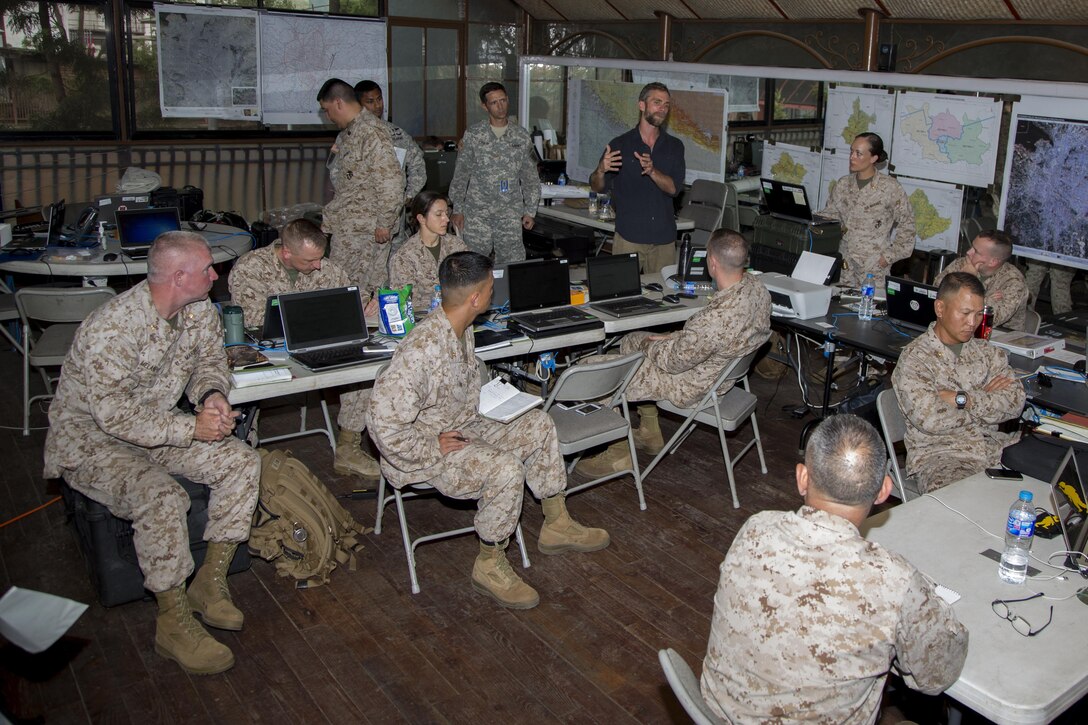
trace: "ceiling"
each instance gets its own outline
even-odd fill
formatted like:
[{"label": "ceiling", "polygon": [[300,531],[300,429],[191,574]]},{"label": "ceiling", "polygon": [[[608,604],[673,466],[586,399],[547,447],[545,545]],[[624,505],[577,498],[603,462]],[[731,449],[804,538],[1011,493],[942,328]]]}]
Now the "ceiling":
[{"label": "ceiling", "polygon": [[890,20],[1001,21],[1088,21],[1088,3],[1083,0],[513,0],[535,20],[561,22],[647,20],[655,19],[654,11],[664,11],[681,20],[859,20],[859,8],[872,8],[885,12]]}]

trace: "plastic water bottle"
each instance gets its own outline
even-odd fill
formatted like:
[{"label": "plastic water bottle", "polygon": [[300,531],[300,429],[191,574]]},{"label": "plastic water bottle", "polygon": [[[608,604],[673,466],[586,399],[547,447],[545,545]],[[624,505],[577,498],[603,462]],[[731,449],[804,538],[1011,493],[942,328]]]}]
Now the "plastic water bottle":
[{"label": "plastic water bottle", "polygon": [[561,172],[556,183],[561,186],[565,186],[568,180],[565,172]]},{"label": "plastic water bottle", "polygon": [[432,312],[441,306],[442,301],[441,290],[441,285],[434,285],[434,292],[428,312]]},{"label": "plastic water bottle", "polygon": [[1032,544],[1036,518],[1032,492],[1024,490],[1020,492],[1019,497],[1010,508],[1007,522],[1005,538],[1005,548],[1000,560],[999,575],[1003,581],[1012,584],[1022,584],[1025,580],[1030,548]]},{"label": "plastic water bottle", "polygon": [[858,316],[860,320],[872,320],[875,303],[874,298],[875,296],[874,277],[872,273],[867,273],[861,292],[861,298],[859,304],[859,309]]}]

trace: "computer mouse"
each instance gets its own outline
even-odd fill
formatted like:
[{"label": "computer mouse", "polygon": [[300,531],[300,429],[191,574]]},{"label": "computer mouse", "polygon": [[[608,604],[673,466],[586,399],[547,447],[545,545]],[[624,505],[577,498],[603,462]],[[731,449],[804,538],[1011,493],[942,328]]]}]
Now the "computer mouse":
[{"label": "computer mouse", "polygon": [[659,292],[663,291],[663,288],[661,284],[654,282],[652,282],[645,285],[644,286],[646,290],[650,291]]},{"label": "computer mouse", "polygon": [[662,301],[672,304],[680,304],[680,299],[677,295],[673,294],[667,294],[662,297]]},{"label": "computer mouse", "polygon": [[112,262],[118,260],[118,254],[114,253],[108,253],[102,256],[102,260],[105,262]]}]

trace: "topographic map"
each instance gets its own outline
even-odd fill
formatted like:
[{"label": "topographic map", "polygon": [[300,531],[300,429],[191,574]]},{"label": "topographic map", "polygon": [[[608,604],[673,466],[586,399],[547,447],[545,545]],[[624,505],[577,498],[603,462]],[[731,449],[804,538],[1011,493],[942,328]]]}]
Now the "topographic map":
[{"label": "topographic map", "polygon": [[202,117],[238,120],[259,120],[261,112],[259,88],[259,44],[256,12],[251,10],[170,6],[156,6],[159,64],[160,105],[163,117]]},{"label": "topographic map", "polygon": [[826,208],[832,190],[841,178],[849,174],[849,160],[848,151],[844,152],[838,151],[834,152],[825,148],[821,155],[821,170],[820,193],[818,204],[816,210]]},{"label": "topographic map", "polygon": [[[610,141],[635,127],[638,120],[638,96],[643,84],[608,81],[582,80],[571,84],[568,102],[568,175],[573,179],[583,181],[588,179]],[[680,139],[685,146],[686,184],[698,179],[722,180],[725,162],[725,146],[728,97],[724,90],[677,90],[671,92],[671,108],[667,128],[668,133]],[[634,163],[634,159],[623,159],[624,163]]]},{"label": "topographic map", "polygon": [[1078,267],[1088,268],[1088,175],[1088,121],[1021,116],[1016,118],[1014,144],[1007,166],[1000,226],[1017,237],[1017,254],[1045,259],[1059,256]]},{"label": "topographic map", "polygon": [[819,198],[822,161],[820,152],[803,147],[789,144],[764,142],[761,173],[762,177],[805,186],[810,204],[818,203]]},{"label": "topographic map", "polygon": [[828,93],[825,118],[824,147],[847,153],[854,138],[861,133],[869,132],[879,134],[884,142],[886,151],[891,152],[895,102],[895,96],[885,90],[842,87],[831,87]]},{"label": "topographic map", "polygon": [[951,184],[900,177],[897,178],[908,197],[914,212],[916,236],[915,243],[915,250],[940,250],[957,251],[958,243],[962,209],[963,189]]},{"label": "topographic map", "polygon": [[261,14],[261,81],[264,122],[270,124],[321,124],[315,95],[328,78],[340,78],[352,84],[364,79],[375,80],[388,100],[386,37],[386,24],[381,21],[281,14]]},{"label": "topographic map", "polygon": [[983,187],[993,184],[1001,118],[1001,103],[992,99],[907,92],[897,93],[892,159],[896,174]]}]

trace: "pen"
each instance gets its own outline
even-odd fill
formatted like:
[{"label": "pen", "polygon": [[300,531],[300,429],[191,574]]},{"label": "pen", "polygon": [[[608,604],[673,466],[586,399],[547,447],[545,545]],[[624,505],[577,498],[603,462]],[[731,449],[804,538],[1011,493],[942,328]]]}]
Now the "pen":
[{"label": "pen", "polygon": [[461,442],[468,443],[469,439],[459,434],[454,436],[454,440]]}]

